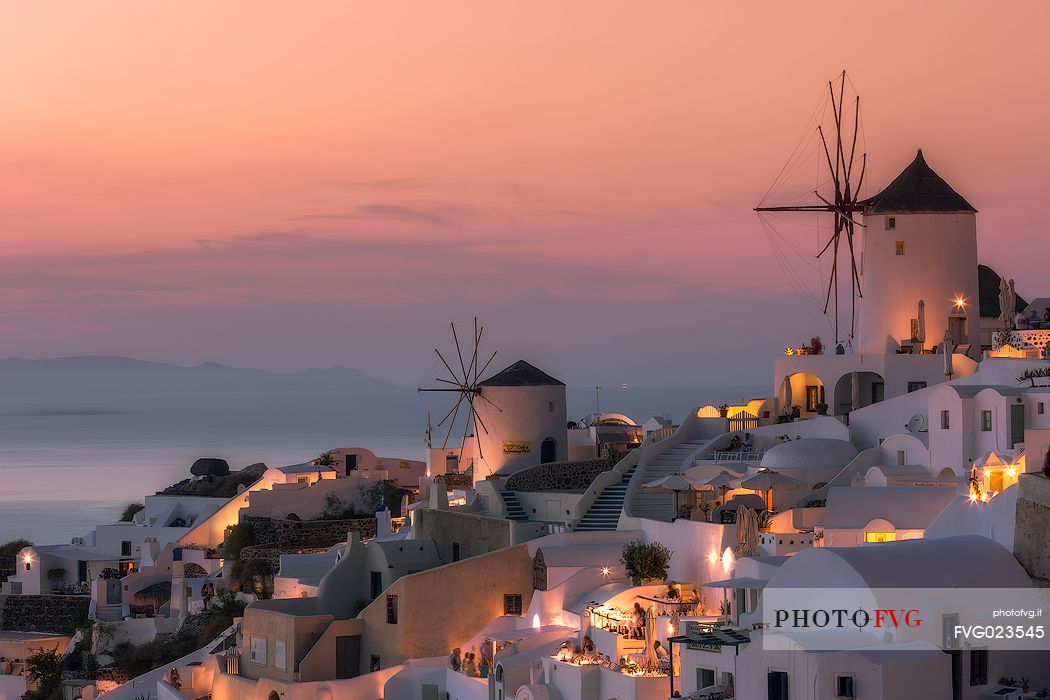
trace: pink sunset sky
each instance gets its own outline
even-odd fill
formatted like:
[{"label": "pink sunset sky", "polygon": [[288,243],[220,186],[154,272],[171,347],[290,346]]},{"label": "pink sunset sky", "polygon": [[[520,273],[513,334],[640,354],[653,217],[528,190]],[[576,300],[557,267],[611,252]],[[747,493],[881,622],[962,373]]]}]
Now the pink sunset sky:
[{"label": "pink sunset sky", "polygon": [[[0,190],[2,355],[117,354],[185,364],[213,361],[278,370],[345,364],[410,387],[432,366],[432,347],[445,343],[447,322],[479,315],[506,361],[526,357],[570,384],[767,383],[772,355],[821,331],[783,276],[752,207],[761,199],[802,133],[829,80],[845,67],[861,96],[871,195],[898,173],[922,146],[928,162],[978,209],[981,261],[1016,279],[1021,296],[1047,296],[1048,202],[1050,7],[1045,1],[916,3],[550,2],[110,2],[8,2],[0,12]],[[807,250],[817,242],[802,229]]]}]

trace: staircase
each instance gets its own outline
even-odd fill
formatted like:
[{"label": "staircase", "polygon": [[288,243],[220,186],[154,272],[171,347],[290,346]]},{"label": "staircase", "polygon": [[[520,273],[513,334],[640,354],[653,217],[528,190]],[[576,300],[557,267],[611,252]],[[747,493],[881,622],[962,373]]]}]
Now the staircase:
[{"label": "staircase", "polygon": [[95,616],[97,620],[105,622],[118,622],[123,620],[122,611],[122,604],[106,604],[97,606]]},{"label": "staircase", "polygon": [[[710,443],[708,438],[699,440],[687,441],[671,446],[651,459],[646,458],[634,480],[629,486],[631,493],[629,516],[664,521],[671,521],[673,506],[673,494],[669,492],[651,491],[641,488],[645,484],[683,469],[683,463],[699,450]],[[685,469],[692,468],[694,460],[690,460]]]},{"label": "staircase", "polygon": [[629,468],[624,474],[619,483],[608,485],[597,497],[576,527],[574,531],[589,531],[616,530],[629,483],[638,465],[636,465]]},{"label": "staircase", "polygon": [[513,521],[522,522],[528,521],[529,519],[524,509],[513,492],[507,491],[501,488],[499,492],[504,504],[506,513],[506,518]]}]

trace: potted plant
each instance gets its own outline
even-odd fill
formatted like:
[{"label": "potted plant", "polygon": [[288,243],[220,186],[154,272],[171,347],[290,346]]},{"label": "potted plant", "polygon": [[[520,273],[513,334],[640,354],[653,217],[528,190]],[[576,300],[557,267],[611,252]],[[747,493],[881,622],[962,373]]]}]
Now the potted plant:
[{"label": "potted plant", "polygon": [[829,408],[828,404],[824,403],[820,403],[816,405],[816,410],[819,415],[826,416]]},{"label": "potted plant", "polygon": [[725,418],[728,416],[728,412],[729,408],[728,404],[723,404],[718,407],[719,414],[721,418]]},{"label": "potted plant", "polygon": [[645,583],[659,583],[665,581],[668,574],[671,552],[667,547],[658,542],[647,544],[638,539],[624,545],[620,561],[624,566],[627,574],[635,586]]}]

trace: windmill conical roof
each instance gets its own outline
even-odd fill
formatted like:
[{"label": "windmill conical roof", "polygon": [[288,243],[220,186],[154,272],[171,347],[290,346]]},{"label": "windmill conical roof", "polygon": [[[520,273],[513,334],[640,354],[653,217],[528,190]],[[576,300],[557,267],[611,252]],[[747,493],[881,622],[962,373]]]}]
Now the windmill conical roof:
[{"label": "windmill conical roof", "polygon": [[519,360],[498,373],[480,382],[478,386],[564,386],[564,383],[552,377],[524,360]]},{"label": "windmill conical roof", "polygon": [[927,164],[920,148],[915,158],[886,188],[872,197],[859,203],[864,209],[864,214],[903,213],[974,212],[978,211],[971,205]]}]

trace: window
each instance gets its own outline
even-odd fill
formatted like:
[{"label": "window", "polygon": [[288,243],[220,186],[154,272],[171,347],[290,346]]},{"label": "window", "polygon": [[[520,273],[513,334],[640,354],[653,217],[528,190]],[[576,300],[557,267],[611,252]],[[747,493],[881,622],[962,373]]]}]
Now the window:
[{"label": "window", "polygon": [[970,653],[970,686],[987,685],[988,667],[988,649],[972,649]]},{"label": "window", "polygon": [[904,465],[906,462],[906,450],[897,450],[897,465]]},{"label": "window", "polygon": [[521,594],[504,594],[504,615],[523,615],[523,603]]},{"label": "window", "polygon": [[864,539],[865,543],[878,543],[895,541],[895,532],[888,532],[866,531],[864,534]]},{"label": "window", "polygon": [[284,640],[275,640],[274,668],[281,670],[286,670],[286,646]]},{"label": "window", "polygon": [[452,542],[452,562],[460,561],[461,555],[461,546],[459,542]]},{"label": "window", "polygon": [[297,484],[304,485],[308,484],[308,477],[304,476],[300,476],[298,477],[297,478]]},{"label": "window", "polygon": [[895,223],[896,225],[895,217],[887,217],[885,220],[885,230],[891,230],[895,229]]},{"label": "window", "polygon": [[555,410],[555,402],[552,401],[548,403],[548,408],[549,412],[554,412]]},{"label": "window", "polygon": [[376,672],[381,670],[381,665],[380,656],[376,655],[371,655],[369,665],[369,672]]},{"label": "window", "polygon": [[950,414],[949,410],[941,410],[940,414],[941,424],[941,429],[945,430],[950,429]]},{"label": "window", "polygon": [[370,587],[371,599],[374,600],[379,597],[383,590],[382,572],[378,571],[370,571]]},{"label": "window", "polygon": [[262,665],[266,665],[267,639],[264,637],[251,636],[249,648],[250,652],[249,659],[251,663]]},{"label": "window", "polygon": [[697,689],[703,689],[714,685],[715,681],[715,673],[713,669],[703,668],[697,668]]},{"label": "window", "polygon": [[896,241],[896,255],[901,256],[905,255],[905,241]]},{"label": "window", "polygon": [[26,571],[31,571],[32,566],[30,558],[26,557],[24,561]]},{"label": "window", "polygon": [[386,595],[386,602],[387,624],[397,624],[398,620],[398,599],[396,595]]},{"label": "window", "polygon": [[927,388],[927,382],[923,381],[909,381],[907,385],[907,389],[908,393]]},{"label": "window", "polygon": [[1044,413],[1044,403],[1042,402],[1038,402],[1037,405],[1037,415],[1043,415]]},{"label": "window", "polygon": [[992,410],[981,410],[981,432],[990,432],[992,429]]},{"label": "window", "polygon": [[959,649],[959,640],[955,633],[955,626],[959,624],[959,613],[942,614],[942,648],[949,650],[955,650]]},{"label": "window", "polygon": [[132,541],[121,541],[121,556],[126,557],[131,556],[132,552]]},{"label": "window", "polygon": [[816,412],[818,405],[823,404],[825,395],[823,386],[810,385],[806,387],[806,408],[807,412]]},{"label": "window", "polygon": [[788,674],[783,671],[769,671],[767,676],[768,682],[768,700],[789,700],[788,689]]},{"label": "window", "polygon": [[856,698],[855,687],[855,678],[851,675],[835,675],[835,682],[836,698],[842,698],[851,699]]}]

